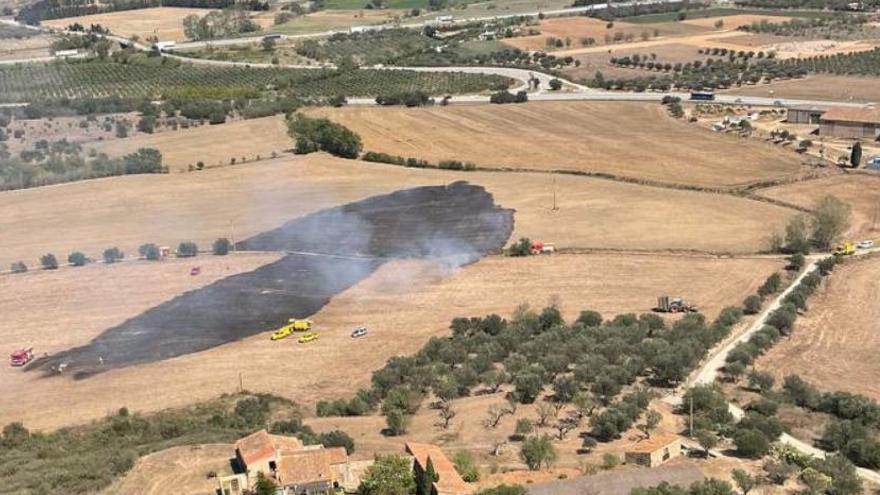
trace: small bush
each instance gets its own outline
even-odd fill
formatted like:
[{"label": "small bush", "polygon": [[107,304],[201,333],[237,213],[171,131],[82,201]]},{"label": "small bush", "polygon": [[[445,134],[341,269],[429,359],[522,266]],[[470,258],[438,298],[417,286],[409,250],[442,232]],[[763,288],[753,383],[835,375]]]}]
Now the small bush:
[{"label": "small bush", "polygon": [[27,272],[28,269],[25,263],[21,261],[16,261],[18,262],[13,262],[10,267],[11,272],[14,273],[23,273]]},{"label": "small bush", "polygon": [[81,252],[71,252],[68,257],[68,261],[71,265],[76,267],[83,266],[88,262],[88,258]]},{"label": "small bush", "polygon": [[103,255],[104,262],[108,264],[116,262],[124,258],[124,253],[116,247],[112,247],[104,250]]},{"label": "small bush", "polygon": [[213,242],[212,250],[214,255],[226,255],[230,252],[231,243],[228,239],[224,238],[219,238]]},{"label": "small bush", "polygon": [[177,250],[177,257],[195,257],[198,253],[198,249],[197,245],[193,242],[189,241],[185,241],[180,243]]},{"label": "small bush", "polygon": [[756,295],[750,295],[744,300],[743,305],[743,310],[745,314],[752,315],[756,314],[760,312],[762,307],[762,300],[760,296]]},{"label": "small bush", "polygon": [[147,260],[155,261],[161,259],[161,253],[159,247],[156,245],[151,243],[147,243],[141,245],[138,250],[141,257]]},{"label": "small bush", "polygon": [[58,262],[54,254],[49,253],[42,256],[40,260],[42,268],[45,270],[53,270],[58,268]]}]

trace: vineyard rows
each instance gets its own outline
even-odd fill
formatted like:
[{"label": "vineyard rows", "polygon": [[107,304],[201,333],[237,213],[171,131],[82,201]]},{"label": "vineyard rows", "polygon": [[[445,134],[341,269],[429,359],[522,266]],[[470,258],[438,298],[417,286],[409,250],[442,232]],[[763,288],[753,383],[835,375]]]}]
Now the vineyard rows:
[{"label": "vineyard rows", "polygon": [[511,82],[503,77],[461,73],[358,70],[343,72],[325,70],[200,66],[185,64],[174,66],[158,65],[154,66],[97,61],[77,63],[28,64],[0,67],[0,102],[20,102],[87,97],[98,98],[111,96],[161,99],[165,95],[183,92],[205,93],[218,92],[232,88],[243,93],[278,88],[289,94],[306,97],[315,96],[375,96],[379,94],[419,90],[432,94],[480,92],[507,85]]}]

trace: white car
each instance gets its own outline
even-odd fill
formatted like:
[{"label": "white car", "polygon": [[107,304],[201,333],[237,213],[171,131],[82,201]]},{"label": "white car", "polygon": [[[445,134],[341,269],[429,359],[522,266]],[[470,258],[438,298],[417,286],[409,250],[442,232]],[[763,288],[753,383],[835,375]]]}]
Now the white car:
[{"label": "white car", "polygon": [[858,241],[857,248],[862,249],[868,249],[874,247],[874,241],[872,240],[863,240],[859,242]]},{"label": "white car", "polygon": [[351,336],[353,338],[357,338],[365,336],[367,333],[367,328],[365,327],[357,327],[352,331]]}]

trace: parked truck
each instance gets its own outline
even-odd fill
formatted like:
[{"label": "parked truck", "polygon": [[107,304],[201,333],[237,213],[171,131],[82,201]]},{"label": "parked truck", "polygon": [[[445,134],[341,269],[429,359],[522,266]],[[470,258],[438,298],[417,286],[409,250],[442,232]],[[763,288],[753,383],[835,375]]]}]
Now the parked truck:
[{"label": "parked truck", "polygon": [[835,255],[850,255],[854,254],[856,249],[855,244],[851,241],[844,242],[835,249]]},{"label": "parked truck", "polygon": [[654,311],[669,313],[677,313],[698,312],[697,307],[689,303],[680,297],[670,297],[666,295],[657,297],[657,305]]},{"label": "parked truck", "polygon": [[33,348],[29,348],[27,349],[21,349],[14,352],[10,355],[10,365],[14,367],[19,367],[24,366],[30,362],[34,357]]}]

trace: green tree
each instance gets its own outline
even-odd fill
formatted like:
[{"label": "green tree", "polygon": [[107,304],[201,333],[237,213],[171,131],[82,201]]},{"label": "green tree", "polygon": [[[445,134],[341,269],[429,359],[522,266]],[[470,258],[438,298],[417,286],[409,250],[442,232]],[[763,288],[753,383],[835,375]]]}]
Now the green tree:
[{"label": "green tree", "polygon": [[705,457],[708,458],[710,450],[715,447],[718,443],[718,438],[712,431],[708,430],[699,430],[695,432],[695,436],[699,444],[704,451]]},{"label": "green tree", "polygon": [[770,448],[770,443],[766,436],[761,431],[754,429],[738,429],[735,433],[733,439],[739,454],[745,457],[756,459],[761,458],[769,452]]},{"label": "green tree", "polygon": [[457,471],[464,481],[469,482],[477,482],[480,478],[480,473],[478,468],[471,453],[467,451],[458,451],[453,457],[453,462]]},{"label": "green tree", "polygon": [[745,314],[753,315],[759,313],[761,310],[763,301],[760,296],[754,294],[749,296],[744,300],[743,305],[743,310]]},{"label": "green tree", "polygon": [[352,454],[355,450],[355,443],[353,438],[345,432],[339,429],[324,433],[319,436],[319,440],[322,445],[329,448],[334,447],[344,447],[348,455]]},{"label": "green tree", "polygon": [[399,436],[405,434],[409,425],[410,417],[404,410],[398,409],[394,409],[385,413],[388,432],[391,436]]},{"label": "green tree", "polygon": [[792,253],[801,253],[808,254],[810,249],[809,234],[809,225],[806,215],[800,214],[792,218],[786,227],[785,238],[785,250]]},{"label": "green tree", "polygon": [[417,467],[415,472],[416,490],[416,495],[434,495],[434,483],[438,481],[439,477],[434,468],[433,461],[429,456],[424,471],[420,471]]},{"label": "green tree", "polygon": [[554,78],[549,81],[549,85],[551,89],[552,90],[557,91],[561,89],[563,85],[561,80],[557,78]]},{"label": "green tree", "polygon": [[197,245],[193,242],[189,241],[185,241],[180,243],[177,250],[177,257],[195,257],[198,253],[198,249]]},{"label": "green tree", "polygon": [[519,485],[510,485],[502,484],[502,485],[477,492],[475,495],[527,495],[527,490],[523,486]]},{"label": "green tree", "polygon": [[71,265],[76,267],[83,266],[88,262],[88,259],[83,252],[71,252],[68,257],[68,261]]},{"label": "green tree", "polygon": [[816,470],[816,469],[809,467],[802,471],[798,477],[801,482],[806,486],[808,495],[816,495],[825,494],[832,483],[833,479],[829,476]]},{"label": "green tree", "polygon": [[516,376],[514,380],[515,389],[514,394],[518,401],[522,403],[527,404],[534,402],[543,388],[543,378],[536,373],[531,371],[524,371]]},{"label": "green tree", "polygon": [[266,52],[271,52],[275,49],[276,43],[275,39],[266,37],[264,37],[261,42],[261,49]]},{"label": "green tree", "polygon": [[550,437],[546,435],[536,436],[527,438],[523,443],[520,452],[520,457],[526,464],[530,470],[538,470],[542,467],[549,468],[555,461],[557,456]]},{"label": "green tree", "polygon": [[257,480],[254,487],[254,491],[255,495],[275,495],[277,488],[274,482],[265,476],[262,472],[257,472]]},{"label": "green tree", "polygon": [[150,243],[146,243],[141,245],[138,250],[140,256],[147,260],[155,261],[161,259],[161,253],[158,247],[154,244]]},{"label": "green tree", "polygon": [[765,372],[754,370],[749,373],[748,379],[749,387],[761,393],[766,392],[772,389],[775,379],[774,381],[773,375],[768,372]]},{"label": "green tree", "polygon": [[54,254],[49,253],[42,256],[40,260],[42,268],[45,270],[53,270],[58,268],[58,262]]},{"label": "green tree", "polygon": [[534,428],[531,420],[527,418],[521,418],[517,420],[515,427],[514,434],[515,439],[522,439],[533,432]]},{"label": "green tree", "polygon": [[116,247],[111,247],[103,251],[103,258],[105,263],[109,264],[114,263],[124,258],[124,254]]},{"label": "green tree", "polygon": [[416,485],[408,459],[395,455],[379,455],[374,463],[366,469],[358,490],[359,495],[410,495],[416,490]]},{"label": "green tree", "polygon": [[833,196],[828,195],[822,198],[817,205],[814,211],[814,221],[812,235],[812,240],[819,248],[824,249],[830,248],[837,239],[846,232],[850,225],[851,209],[849,205]]},{"label": "green tree", "polygon": [[19,261],[11,263],[10,268],[11,272],[14,273],[23,273],[27,272],[28,269],[25,263],[21,261]]},{"label": "green tree", "polygon": [[646,437],[650,438],[651,433],[660,423],[662,419],[662,415],[658,412],[652,409],[646,412],[645,418],[645,422],[639,425],[638,424],[638,429],[644,433]]},{"label": "green tree", "polygon": [[749,492],[759,484],[759,478],[753,476],[741,469],[738,468],[733,470],[731,474],[734,482],[743,494],[741,495],[748,495]]},{"label": "green tree", "polygon": [[857,141],[853,146],[851,152],[850,159],[850,163],[853,168],[859,167],[862,157],[862,148],[861,143]]},{"label": "green tree", "polygon": [[228,239],[224,238],[218,238],[213,242],[212,250],[214,255],[226,255],[230,252],[231,243]]},{"label": "green tree", "polygon": [[141,132],[148,133],[152,134],[154,132],[156,120],[155,117],[147,115],[142,117],[139,121],[137,125],[137,130]]}]

